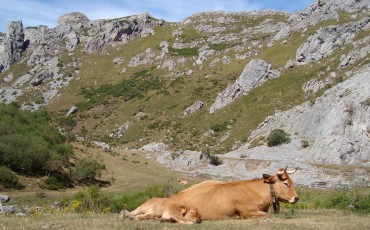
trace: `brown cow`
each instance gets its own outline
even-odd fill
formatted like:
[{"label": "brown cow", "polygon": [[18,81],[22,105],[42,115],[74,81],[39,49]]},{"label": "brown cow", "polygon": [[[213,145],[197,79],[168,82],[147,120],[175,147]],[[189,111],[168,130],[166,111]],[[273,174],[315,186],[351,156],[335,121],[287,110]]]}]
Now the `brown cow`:
[{"label": "brown cow", "polygon": [[293,183],[288,174],[294,173],[298,168],[294,171],[288,171],[285,169],[278,170],[277,174],[272,176],[264,174],[264,178],[251,180],[246,180],[230,182],[212,181],[206,181],[192,186],[171,197],[172,200],[176,202],[185,203],[190,206],[198,209],[203,220],[214,220],[225,219],[239,216],[241,218],[264,218],[269,217],[268,210],[272,202],[272,190],[277,198],[276,203],[283,202],[296,203],[299,198],[293,186]]},{"label": "brown cow", "polygon": [[165,221],[170,222],[175,222],[187,224],[201,223],[201,218],[199,213],[196,208],[190,208],[178,202],[176,202],[169,198],[154,198],[145,202],[137,208],[131,212],[126,215],[127,218],[132,219],[138,220],[153,219],[157,219],[159,218],[161,222]]}]

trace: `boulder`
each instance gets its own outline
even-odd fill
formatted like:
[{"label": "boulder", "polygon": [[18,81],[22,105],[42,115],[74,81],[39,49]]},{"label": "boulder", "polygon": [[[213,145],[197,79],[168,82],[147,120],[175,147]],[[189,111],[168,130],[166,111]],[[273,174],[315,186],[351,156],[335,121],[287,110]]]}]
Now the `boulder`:
[{"label": "boulder", "polygon": [[208,112],[212,113],[219,109],[224,107],[229,104],[237,98],[243,94],[247,93],[254,88],[262,84],[269,79],[276,78],[280,76],[280,72],[272,69],[270,64],[260,59],[252,59],[247,65],[244,69],[242,73],[239,77],[234,84],[228,85],[226,89],[218,94],[214,103]]},{"label": "boulder", "polygon": [[69,110],[66,115],[69,116],[77,112],[78,111],[78,107],[76,106],[72,106]]},{"label": "boulder", "polygon": [[199,110],[204,106],[204,102],[200,101],[197,101],[192,104],[192,105],[185,109],[184,114],[183,112],[183,116],[186,116],[191,114]]},{"label": "boulder", "polygon": [[52,73],[50,74],[44,71],[39,73],[38,73],[36,77],[31,81],[31,85],[33,86],[37,86],[42,84],[44,80],[48,78],[52,78],[53,74]]}]

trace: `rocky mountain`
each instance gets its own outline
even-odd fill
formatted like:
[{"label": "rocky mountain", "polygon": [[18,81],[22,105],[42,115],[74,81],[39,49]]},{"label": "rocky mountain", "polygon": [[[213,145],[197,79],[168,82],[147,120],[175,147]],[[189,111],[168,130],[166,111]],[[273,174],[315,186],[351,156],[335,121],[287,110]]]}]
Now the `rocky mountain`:
[{"label": "rocky mountain", "polygon": [[[259,176],[266,171],[273,171],[282,165],[299,165],[302,169],[298,176],[300,183],[311,184],[316,181],[325,181],[332,184],[349,181],[368,184],[370,172],[370,57],[370,10],[368,0],[317,0],[305,10],[290,14],[280,11],[203,12],[190,16],[180,23],[173,23],[151,17],[146,13],[139,15],[107,20],[90,20],[82,13],[72,13],[60,16],[56,28],[41,26],[24,28],[21,21],[11,22],[5,34],[0,33],[0,102],[5,104],[16,102],[23,109],[35,110],[46,108],[51,113],[63,132],[71,132],[80,139],[108,144],[113,147],[134,148],[159,153],[158,162],[183,171],[220,177],[242,178]],[[267,147],[266,138],[274,129],[282,129],[290,135],[292,142],[275,147]],[[222,154],[223,164],[219,166],[208,165],[204,158],[205,154]]]}]

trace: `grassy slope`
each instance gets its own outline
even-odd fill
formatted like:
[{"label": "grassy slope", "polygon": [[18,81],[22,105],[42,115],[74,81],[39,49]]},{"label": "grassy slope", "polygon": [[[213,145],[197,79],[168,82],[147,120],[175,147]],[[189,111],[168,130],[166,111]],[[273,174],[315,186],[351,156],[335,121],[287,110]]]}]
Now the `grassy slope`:
[{"label": "grassy slope", "polygon": [[[161,90],[150,90],[142,96],[126,101],[121,97],[101,97],[92,109],[85,111],[79,111],[75,118],[78,122],[74,131],[79,132],[83,129],[89,131],[88,137],[130,147],[139,147],[154,141],[164,141],[170,144],[172,148],[192,149],[206,151],[212,153],[222,153],[246,141],[250,134],[265,117],[274,114],[276,110],[287,110],[307,100],[301,89],[304,83],[318,76],[326,77],[330,71],[327,67],[337,67],[340,55],[346,53],[352,46],[348,46],[316,64],[295,67],[289,71],[281,68],[290,59],[294,58],[297,48],[312,34],[320,27],[357,20],[343,13],[339,19],[321,22],[317,25],[309,28],[305,32],[298,31],[288,38],[286,45],[278,40],[273,47],[267,48],[267,41],[262,41],[262,48],[251,47],[257,51],[257,55],[243,60],[235,60],[234,56],[236,52],[229,48],[237,44],[241,44],[246,47],[250,46],[250,41],[245,43],[234,41],[230,44],[207,44],[219,51],[201,66],[193,65],[197,56],[185,56],[186,60],[178,69],[183,72],[192,69],[194,74],[188,76],[174,77],[165,69],[157,69],[158,61],[142,66],[127,68],[126,72],[119,74],[120,70],[136,55],[144,52],[149,48],[159,56],[160,52],[159,45],[161,41],[168,41],[170,45],[176,42],[189,42],[205,39],[213,35],[195,31],[194,27],[204,15],[192,16],[193,23],[181,26],[182,34],[177,41],[172,36],[172,31],[180,28],[180,24],[168,24],[162,27],[157,27],[153,36],[135,39],[126,44],[117,44],[102,51],[91,54],[83,52],[84,44],[79,45],[72,55],[63,54],[60,58],[65,74],[72,72],[75,76],[70,85],[46,107],[56,115],[65,113],[71,106],[89,100],[81,94],[81,89],[96,89],[103,85],[115,85],[129,79],[136,73],[146,69],[154,77],[162,79],[163,86]],[[208,114],[208,110],[214,101],[218,93],[238,77],[246,65],[253,58],[260,58],[272,64],[273,68],[279,68],[283,74],[280,78],[272,80],[250,92],[247,96],[241,97],[230,105],[212,114]],[[267,16],[251,18],[240,16],[233,16],[237,23],[231,24],[219,24],[212,20],[218,17],[216,13],[207,16],[211,26],[225,26],[228,30],[220,33],[227,34],[234,34],[241,33],[246,28],[258,25],[265,20]],[[206,103],[205,108],[185,118],[180,117],[185,109],[198,99]],[[111,131],[129,121],[130,127],[122,138],[112,140],[108,136]],[[215,57],[221,58],[226,55],[231,58],[233,62],[226,64],[218,63],[212,67],[208,66]],[[25,63],[14,64],[11,70],[18,77],[25,72]],[[223,128],[213,136],[203,136],[212,127],[230,125],[230,128]],[[73,73],[75,69],[67,66],[74,58],[78,64],[79,74]],[[279,15],[272,15],[272,21],[286,21],[286,17]],[[171,53],[164,58],[175,60],[180,59],[181,55]],[[117,57],[123,58],[125,64],[117,65],[112,62]],[[146,113],[144,118],[138,121],[133,116],[139,112]],[[228,133],[229,137],[223,143],[219,139]],[[344,79],[343,72],[337,71],[338,79]],[[264,34],[250,35],[252,40],[259,36],[264,38]],[[322,91],[316,95],[311,95],[309,101],[320,95]],[[38,97],[34,92],[30,92],[31,98]],[[365,36],[363,31],[358,38]],[[6,76],[9,71],[0,75]],[[20,100],[26,100],[25,96]]]}]

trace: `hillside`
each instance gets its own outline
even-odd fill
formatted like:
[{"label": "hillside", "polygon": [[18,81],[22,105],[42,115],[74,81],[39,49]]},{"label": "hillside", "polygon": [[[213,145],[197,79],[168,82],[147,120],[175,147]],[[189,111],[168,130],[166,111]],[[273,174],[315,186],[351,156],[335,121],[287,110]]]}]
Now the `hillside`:
[{"label": "hillside", "polygon": [[[11,22],[5,34],[0,34],[0,103],[16,102],[21,109],[34,111],[44,108],[52,114],[53,123],[64,133],[76,135],[78,140],[99,144],[115,151],[143,149],[156,155],[160,164],[199,175],[206,174],[214,177],[245,178],[260,176],[264,172],[272,172],[285,165],[302,167],[297,176],[300,184],[310,184],[320,181],[333,185],[340,182],[369,183],[370,167],[370,53],[370,11],[367,0],[353,0],[338,1],[330,0],[318,0],[305,10],[290,14],[279,11],[204,12],[190,16],[180,23],[174,23],[154,18],[146,14],[107,20],[90,20],[84,15],[77,12],[59,16],[57,28],[42,26],[23,28],[21,21]],[[284,129],[289,135],[292,142],[274,147],[268,147],[266,138],[274,129]],[[201,157],[205,154],[219,154],[224,163],[219,166],[210,165]]]}]

